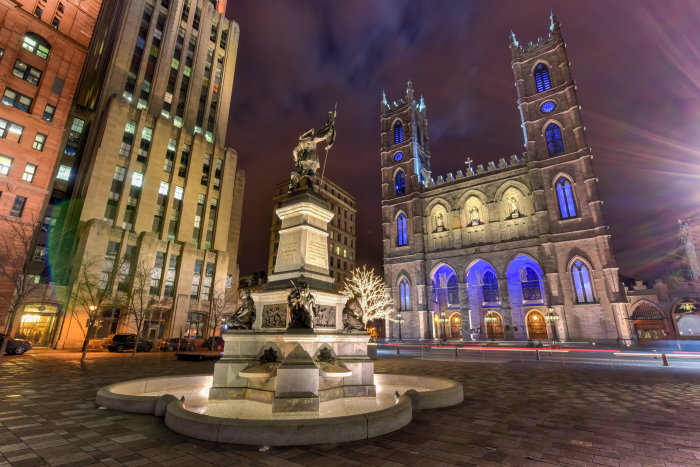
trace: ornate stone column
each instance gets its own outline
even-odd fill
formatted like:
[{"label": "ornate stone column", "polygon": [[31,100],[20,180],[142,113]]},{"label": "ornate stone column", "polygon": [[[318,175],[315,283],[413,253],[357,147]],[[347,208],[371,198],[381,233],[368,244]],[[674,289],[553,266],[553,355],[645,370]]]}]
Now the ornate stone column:
[{"label": "ornate stone column", "polygon": [[515,337],[513,329],[512,311],[510,302],[508,286],[508,281],[506,277],[499,277],[498,280],[500,300],[501,302],[501,310],[503,321],[505,338],[512,341]]}]

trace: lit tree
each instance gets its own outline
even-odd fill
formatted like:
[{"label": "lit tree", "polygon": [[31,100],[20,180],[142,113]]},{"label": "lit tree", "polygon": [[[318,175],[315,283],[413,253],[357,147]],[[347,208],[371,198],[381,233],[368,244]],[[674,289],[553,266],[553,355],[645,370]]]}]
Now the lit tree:
[{"label": "lit tree", "polygon": [[[7,334],[13,318],[28,298],[34,295],[41,286],[35,279],[36,276],[30,273],[31,262],[30,252],[33,242],[34,231],[37,224],[34,220],[24,221],[18,217],[0,216],[0,230],[7,232],[0,240],[0,280],[10,287],[0,289],[0,303],[7,309],[5,330],[3,331]],[[5,338],[0,347],[0,360],[3,358],[9,339]]]},{"label": "lit tree", "polygon": [[351,271],[350,275],[344,282],[344,288],[341,293],[348,296],[356,299],[361,307],[363,312],[362,320],[365,325],[371,320],[389,318],[392,312],[393,301],[387,292],[384,280],[374,272],[374,269],[369,269],[364,265],[360,268],[356,268]]}]

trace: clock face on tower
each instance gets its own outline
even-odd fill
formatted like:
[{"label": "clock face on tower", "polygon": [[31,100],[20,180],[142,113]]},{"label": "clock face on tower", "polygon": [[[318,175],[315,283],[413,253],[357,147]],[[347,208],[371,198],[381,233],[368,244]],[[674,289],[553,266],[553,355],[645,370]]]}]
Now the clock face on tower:
[{"label": "clock face on tower", "polygon": [[548,101],[543,103],[540,107],[540,111],[543,113],[549,113],[553,111],[556,107],[555,103],[551,101]]},{"label": "clock face on tower", "polygon": [[403,153],[401,152],[397,152],[393,157],[396,162],[398,162],[402,160],[403,158]]}]

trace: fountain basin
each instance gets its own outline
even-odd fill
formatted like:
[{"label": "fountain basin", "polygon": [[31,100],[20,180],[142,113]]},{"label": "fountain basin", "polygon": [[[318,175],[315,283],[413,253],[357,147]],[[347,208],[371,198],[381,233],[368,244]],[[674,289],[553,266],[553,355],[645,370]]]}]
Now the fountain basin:
[{"label": "fountain basin", "polygon": [[226,443],[281,446],[335,443],[365,439],[395,431],[411,422],[413,410],[434,409],[458,404],[463,401],[463,388],[461,384],[445,378],[419,376],[378,374],[373,377],[377,390],[377,397],[348,397],[321,402],[318,413],[302,412],[274,413],[270,404],[245,399],[223,400],[209,400],[208,396],[213,380],[211,375],[198,375],[148,378],[117,383],[99,389],[96,399],[97,405],[114,410],[165,416],[165,424],[175,432],[198,439]]}]

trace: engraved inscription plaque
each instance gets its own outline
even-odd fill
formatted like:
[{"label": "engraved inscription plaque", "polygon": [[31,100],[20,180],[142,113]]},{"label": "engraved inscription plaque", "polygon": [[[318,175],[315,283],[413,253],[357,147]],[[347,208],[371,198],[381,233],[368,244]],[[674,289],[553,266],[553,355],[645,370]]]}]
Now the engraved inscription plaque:
[{"label": "engraved inscription plaque", "polygon": [[262,315],[262,328],[285,328],[287,319],[287,304],[274,304],[270,305],[264,305]]},{"label": "engraved inscription plaque", "polygon": [[326,239],[324,237],[316,236],[309,236],[306,255],[306,262],[308,264],[323,268],[327,268],[328,263],[327,248],[328,248]]},{"label": "engraved inscription plaque", "polygon": [[336,307],[327,305],[317,305],[314,307],[315,315],[315,327],[322,328],[336,328]]}]

